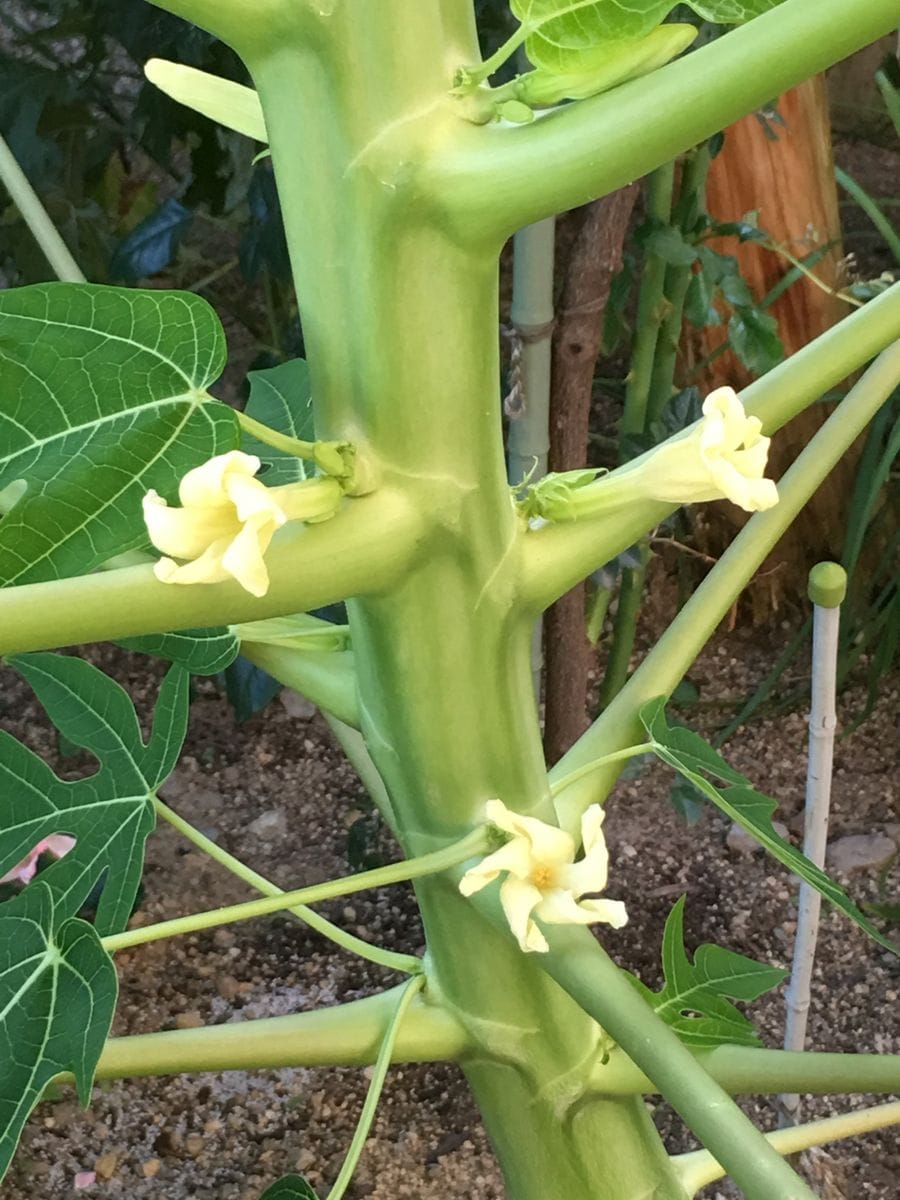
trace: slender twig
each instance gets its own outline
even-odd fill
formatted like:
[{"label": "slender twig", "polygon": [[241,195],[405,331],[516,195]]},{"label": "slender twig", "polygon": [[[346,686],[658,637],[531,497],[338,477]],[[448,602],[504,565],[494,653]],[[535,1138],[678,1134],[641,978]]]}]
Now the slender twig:
[{"label": "slender twig", "polygon": [[394,1046],[404,1017],[415,996],[425,983],[424,975],[410,980],[404,987],[394,1015],[386,1032],[373,1069],[371,1080],[360,1118],[347,1154],[337,1179],[328,1194],[327,1200],[341,1200],[351,1181],[373,1122],[387,1073],[391,1063]]},{"label": "slender twig", "polygon": [[48,261],[59,281],[85,283],[85,278],[37,194],[19,165],[5,139],[0,134],[0,180],[6,187],[10,196]]},{"label": "slender twig", "polygon": [[443,871],[487,850],[492,839],[487,827],[481,826],[462,839],[439,851],[358,874],[333,880],[274,896],[193,914],[108,936],[102,939],[103,947],[110,953],[134,946],[272,914],[299,906],[422,877]]},{"label": "slender twig", "polygon": [[[422,964],[418,957],[389,951],[372,945],[340,928],[305,905],[298,905],[288,910],[290,914],[346,950],[379,965],[409,974],[421,974]],[[188,822],[157,797],[153,803],[157,813],[193,844],[237,877],[266,896],[284,896],[284,890],[259,874],[218,845]]]}]

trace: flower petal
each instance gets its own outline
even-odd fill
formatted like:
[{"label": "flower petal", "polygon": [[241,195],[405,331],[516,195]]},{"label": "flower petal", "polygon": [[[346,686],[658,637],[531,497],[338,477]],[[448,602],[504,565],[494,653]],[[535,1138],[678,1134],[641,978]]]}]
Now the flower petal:
[{"label": "flower petal", "polygon": [[571,892],[564,889],[554,889],[545,894],[541,902],[536,909],[536,917],[549,924],[581,924],[588,925],[603,921],[618,929],[627,922],[627,915],[624,904],[618,901],[594,899],[577,902]]},{"label": "flower petal", "polygon": [[215,457],[188,472],[182,479],[179,488],[179,499],[184,507],[216,507],[230,503],[225,487],[225,476],[233,473],[252,478],[260,468],[260,458],[235,450]]},{"label": "flower petal", "polygon": [[224,485],[229,501],[234,505],[238,521],[242,522],[263,515],[273,522],[276,527],[286,523],[287,517],[271,491],[257,479],[234,472],[230,472],[225,476]]},{"label": "flower petal", "polygon": [[172,508],[152,489],[143,497],[143,516],[150,538],[154,546],[165,554],[184,559],[194,559],[203,553],[211,543],[221,538],[235,535],[239,528],[232,506],[218,509],[204,509]]},{"label": "flower petal", "polygon": [[486,816],[489,821],[508,833],[525,838],[532,849],[534,857],[542,863],[548,865],[571,863],[575,853],[574,839],[565,831],[532,817],[525,816],[509,809],[499,800],[491,800],[486,806]]},{"label": "flower petal", "polygon": [[162,558],[154,566],[154,573],[157,579],[164,583],[183,584],[210,583],[223,582],[232,577],[223,567],[222,559],[232,539],[225,538],[212,543],[199,557],[182,565],[177,564],[171,558]]},{"label": "flower petal", "polygon": [[225,551],[222,558],[222,568],[246,590],[255,596],[260,597],[265,595],[269,587],[269,578],[263,555],[269,544],[274,533],[274,528],[269,521],[265,521],[262,528],[257,528],[254,520],[246,522]]},{"label": "flower petal", "polygon": [[510,876],[501,886],[500,897],[503,910],[511,929],[523,952],[546,952],[549,948],[545,938],[531,917],[532,911],[541,903],[542,893],[535,886]]},{"label": "flower petal", "polygon": [[532,863],[529,846],[524,839],[514,838],[465,873],[459,885],[459,889],[463,895],[468,896],[479,890],[497,878],[501,871],[507,871],[521,879],[526,879],[530,872]]}]

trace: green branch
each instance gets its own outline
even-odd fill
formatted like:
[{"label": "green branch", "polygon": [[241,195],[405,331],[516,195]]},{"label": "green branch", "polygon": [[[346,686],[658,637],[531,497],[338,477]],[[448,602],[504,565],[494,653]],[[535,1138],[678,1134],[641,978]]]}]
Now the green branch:
[{"label": "green branch", "polygon": [[[900,336],[900,283],[842,321],[740,393],[747,411],[761,418],[766,433],[771,435]],[[529,531],[522,541],[522,601],[528,608],[541,611],[596,568],[636,542],[674,511],[674,506],[652,500],[622,511]],[[603,480],[592,486],[603,487]]]},{"label": "green branch", "polygon": [[273,644],[241,641],[241,654],[283,684],[299,692],[316,705],[352,728],[359,729],[360,719],[355,670],[352,651],[313,651],[299,650]]},{"label": "green branch", "polygon": [[[370,1065],[374,1060],[400,993],[401,987],[345,1004],[285,1016],[110,1039],[104,1048],[97,1069],[97,1077],[107,1079],[240,1070],[260,1070],[301,1067]],[[467,1046],[467,1033],[450,1013],[434,1003],[417,1001],[409,1010],[401,1024],[392,1057],[395,1062],[453,1061],[461,1057]]]},{"label": "green branch", "polygon": [[487,851],[491,844],[492,836],[486,826],[480,826],[460,840],[434,852],[348,877],[343,877],[265,898],[228,906],[129,930],[103,938],[102,943],[107,952],[114,953],[126,948],[267,915],[378,887],[425,877],[448,869]]},{"label": "green branch", "polygon": [[[691,665],[743,589],[803,506],[900,382],[900,341],[882,353],[816,434],[779,482],[779,502],[774,508],[753,516],[692,596],[610,706],[553,769],[551,779],[633,743],[640,735],[639,709],[654,696],[669,695]],[[620,771],[614,763],[567,789],[556,807],[563,827],[575,826],[584,808],[608,795]]]},{"label": "green branch", "polygon": [[[900,1101],[770,1132],[765,1135],[767,1141],[780,1154],[786,1156],[814,1147],[881,1129],[900,1123]],[[723,1177],[727,1173],[709,1151],[697,1151],[673,1157],[673,1164],[688,1193],[692,1197],[709,1184]]]},{"label": "green branch", "polygon": [[[419,957],[389,951],[372,945],[340,928],[305,905],[298,905],[288,910],[290,914],[347,951],[386,968],[410,974],[419,974],[423,970]],[[153,802],[157,813],[188,840],[215,861],[265,896],[284,896],[284,890],[254,871],[203,834],[157,797]]]},{"label": "green branch", "polygon": [[406,499],[393,492],[385,491],[349,501],[333,519],[310,526],[284,528],[276,537],[266,556],[271,582],[268,593],[258,600],[233,582],[182,586],[158,582],[151,566],[139,566],[86,576],[0,589],[0,655],[20,652],[289,615],[364,593],[377,592],[405,574],[423,534],[423,521]]},{"label": "green branch", "polygon": [[897,0],[819,0],[811,27],[809,0],[787,0],[776,8],[664,68],[593,98],[564,106],[523,127],[459,127],[454,144],[431,165],[431,188],[467,236],[500,242],[522,226],[598,198],[661,166],[791,87],[892,31],[897,25]]},{"label": "green branch", "polygon": [[[865,1093],[874,1094],[890,1094],[900,1091],[900,1055],[794,1052],[734,1046],[722,1046],[711,1050],[694,1052],[694,1056],[706,1072],[730,1095],[795,1093],[808,1094]],[[606,1064],[596,1066],[592,1082],[600,1094],[613,1096],[655,1093],[656,1088],[649,1078],[620,1050],[614,1050]]]},{"label": "green branch", "polygon": [[85,278],[30,182],[19,165],[6,141],[0,135],[0,180],[5,186],[12,200],[45,256],[58,280],[67,282],[84,283]]},{"label": "green branch", "polygon": [[631,983],[587,931],[558,927],[547,929],[551,952],[536,957],[540,965],[608,1034],[635,1063],[653,1079],[653,1083],[698,1138],[726,1168],[730,1176],[750,1200],[814,1200],[814,1196],[721,1087],[707,1073],[682,1041],[640,998]]}]

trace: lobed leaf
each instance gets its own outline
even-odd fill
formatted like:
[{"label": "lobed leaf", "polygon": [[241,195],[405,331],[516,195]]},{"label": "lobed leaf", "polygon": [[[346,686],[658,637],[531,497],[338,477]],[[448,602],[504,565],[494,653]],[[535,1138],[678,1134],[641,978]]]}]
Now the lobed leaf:
[{"label": "lobed leaf", "polygon": [[278,1181],[265,1191],[260,1200],[318,1200],[317,1194],[308,1182],[302,1177],[298,1175],[289,1175]]},{"label": "lobed leaf", "polygon": [[116,971],[94,928],[77,918],[59,922],[51,888],[39,880],[20,896],[0,906],[0,1180],[6,1173],[24,1123],[50,1081],[62,1071],[72,1071],[81,1103],[88,1104],[96,1064],[111,1026],[117,995]]},{"label": "lobed leaf", "polygon": [[0,585],[21,584],[90,572],[115,555],[147,543],[140,500],[151,487],[171,497],[186,470],[239,444],[236,415],[204,390],[222,371],[225,355],[224,334],[215,312],[199,297],[189,294],[58,283],[0,291],[0,489],[24,479],[26,491],[0,523]]},{"label": "lobed leaf", "polygon": [[153,795],[175,767],[186,732],[189,676],[179,667],[172,667],[159,690],[150,739],[144,744],[135,711],[125,691],[95,667],[79,659],[47,653],[36,653],[9,658],[9,663],[27,679],[58,730],[69,743],[92,752],[100,764],[98,772],[87,778],[63,782],[40,758],[5,731],[0,731],[0,876],[13,868],[44,838],[60,833],[76,838],[75,848],[40,874],[41,883],[50,890],[59,919],[74,916],[97,885],[103,883],[95,923],[102,934],[124,929],[132,909],[141,876],[144,844],[155,823]]},{"label": "lobed leaf", "polygon": [[659,1017],[672,1027],[686,1044],[707,1049],[722,1044],[757,1046],[761,1043],[750,1021],[732,1004],[731,1000],[751,1001],[783,982],[789,972],[779,968],[766,966],[742,955],[712,944],[700,945],[692,963],[684,950],[683,925],[685,897],[681,896],[667,918],[663,936],[662,959],[665,984],[661,991],[655,994],[634,977],[628,976]]},{"label": "lobed leaf", "polygon": [[214,675],[224,670],[233,663],[239,652],[239,640],[226,626],[122,639],[117,643],[127,649],[166,659],[182,667],[191,674],[202,675]]},{"label": "lobed leaf", "polygon": [[[749,833],[775,858],[801,879],[805,881],[848,916],[877,942],[895,953],[900,953],[898,946],[882,934],[840,886],[804,855],[778,834],[773,825],[772,816],[777,806],[775,800],[755,790],[748,779],[726,763],[724,759],[696,733],[683,727],[669,727],[664,714],[665,699],[661,697],[648,702],[641,710],[640,717],[657,755],[687,779],[718,808]],[[710,782],[708,774],[729,784],[724,790]]]}]

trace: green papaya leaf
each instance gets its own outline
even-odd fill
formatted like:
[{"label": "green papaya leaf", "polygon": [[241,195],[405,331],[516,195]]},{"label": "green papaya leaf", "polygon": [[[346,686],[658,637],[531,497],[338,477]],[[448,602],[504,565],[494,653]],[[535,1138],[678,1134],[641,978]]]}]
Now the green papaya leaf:
[{"label": "green papaya leaf", "polygon": [[784,359],[784,349],[779,335],[777,320],[769,314],[753,306],[736,308],[728,323],[729,344],[743,364],[756,375],[764,374]]},{"label": "green papaya leaf", "polygon": [[[307,363],[301,359],[294,359],[273,368],[249,372],[250,396],[245,410],[247,415],[278,432],[303,441],[315,441],[311,390]],[[315,464],[273,448],[244,433],[241,449],[259,457],[266,466],[264,478],[267,485],[272,486],[295,482],[312,476],[315,471]]]},{"label": "green papaya leaf", "polygon": [[292,1174],[281,1179],[266,1190],[259,1200],[318,1200],[317,1194],[308,1182],[301,1176]]},{"label": "green papaya leaf", "polygon": [[50,887],[38,880],[17,898],[0,905],[0,1180],[7,1170],[26,1119],[50,1081],[63,1071],[72,1071],[81,1103],[88,1104],[95,1068],[111,1025],[117,996],[116,971],[94,928],[79,919],[59,920]]},{"label": "green papaya leaf", "polygon": [[118,644],[128,649],[170,660],[192,674],[201,675],[214,675],[226,669],[235,659],[239,651],[239,640],[227,627],[219,627],[145,636],[119,640]]},{"label": "green papaya leaf", "polygon": [[661,991],[655,994],[634,977],[628,976],[659,1017],[675,1030],[683,1042],[694,1047],[707,1048],[726,1044],[758,1047],[761,1043],[750,1021],[730,1000],[751,1001],[782,983],[788,974],[785,970],[760,964],[745,956],[712,944],[700,945],[692,963],[684,949],[683,929],[685,897],[681,896],[667,918],[663,936],[662,961],[665,983]]},{"label": "green papaya leaf", "polygon": [[181,477],[192,467],[239,444],[236,414],[205,391],[223,369],[225,354],[224,334],[214,311],[199,297],[192,294],[57,283],[0,291],[0,488],[24,479],[26,490],[0,524],[0,585],[19,584],[87,573],[117,554],[147,544],[140,500],[150,488],[172,497]]},{"label": "green papaya leaf", "polygon": [[[510,0],[511,10],[521,23],[526,36],[526,53],[535,66],[558,72],[577,70],[580,56],[603,43],[644,37],[657,27],[678,4],[678,0]],[[688,6],[701,18],[723,24],[742,23],[775,7],[782,0],[690,0]]]},{"label": "green papaya leaf", "polygon": [[[658,756],[692,783],[708,799],[758,841],[765,850],[797,876],[811,885],[881,945],[895,953],[900,953],[900,948],[881,933],[837,883],[776,832],[771,818],[777,806],[775,800],[755,790],[748,779],[726,763],[724,759],[696,733],[683,727],[669,727],[664,712],[665,698],[660,697],[650,701],[641,709],[640,718]],[[729,784],[724,788],[717,787],[708,779],[710,775]]]},{"label": "green papaya leaf", "polygon": [[59,918],[75,915],[98,883],[104,882],[95,921],[102,934],[123,930],[131,912],[141,875],[144,843],[155,824],[153,794],[175,767],[186,732],[189,676],[179,667],[172,667],[160,688],[150,738],[145,745],[132,703],[123,689],[95,667],[79,659],[45,652],[12,657],[7,661],[27,679],[58,730],[68,742],[91,752],[101,765],[94,776],[62,782],[40,758],[7,733],[0,730],[0,876],[16,867],[42,839],[61,833],[77,839],[73,849],[41,873],[40,880],[51,890]]}]

